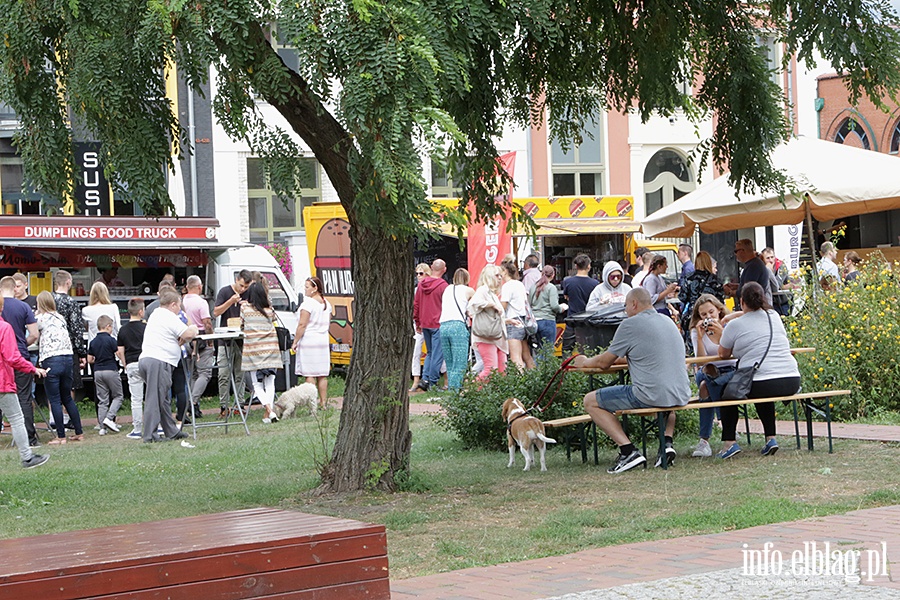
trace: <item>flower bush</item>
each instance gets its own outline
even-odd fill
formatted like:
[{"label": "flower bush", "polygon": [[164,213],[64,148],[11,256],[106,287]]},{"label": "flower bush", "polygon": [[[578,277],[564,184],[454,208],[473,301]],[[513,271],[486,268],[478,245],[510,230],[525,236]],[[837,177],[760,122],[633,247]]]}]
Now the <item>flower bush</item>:
[{"label": "flower bush", "polygon": [[290,281],[293,271],[291,256],[289,248],[284,244],[270,243],[263,245],[278,263],[280,268],[287,279]]},{"label": "flower bush", "polygon": [[807,290],[812,288],[807,285],[800,299],[803,309],[785,321],[787,332],[793,346],[814,346],[818,351],[813,355],[797,355],[804,391],[822,391],[830,389],[851,389],[852,395],[834,399],[834,414],[836,418],[849,419],[873,416],[884,411],[900,411],[900,313],[896,305],[898,285],[891,265],[878,253],[863,263],[857,281],[828,291],[818,291],[815,301]]}]

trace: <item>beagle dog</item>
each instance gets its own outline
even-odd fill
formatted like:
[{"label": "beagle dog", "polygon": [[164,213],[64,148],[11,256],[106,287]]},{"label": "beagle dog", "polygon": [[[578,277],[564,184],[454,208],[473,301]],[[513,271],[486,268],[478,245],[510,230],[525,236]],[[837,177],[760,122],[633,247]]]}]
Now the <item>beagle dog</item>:
[{"label": "beagle dog", "polygon": [[534,446],[538,448],[540,456],[541,471],[546,471],[545,458],[546,443],[557,443],[554,439],[546,437],[543,423],[537,418],[528,414],[520,401],[515,398],[509,398],[502,405],[502,416],[508,422],[507,435],[509,454],[509,461],[507,468],[512,467],[515,461],[515,448],[517,443],[525,460],[524,470],[528,471],[534,462]]}]

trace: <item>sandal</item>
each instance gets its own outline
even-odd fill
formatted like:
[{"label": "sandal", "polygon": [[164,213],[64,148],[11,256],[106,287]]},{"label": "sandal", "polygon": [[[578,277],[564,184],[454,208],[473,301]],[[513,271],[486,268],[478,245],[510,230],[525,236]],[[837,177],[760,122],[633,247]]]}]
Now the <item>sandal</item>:
[{"label": "sandal", "polygon": [[47,445],[62,445],[67,443],[67,439],[64,437],[60,438],[55,438],[49,441]]},{"label": "sandal", "polygon": [[84,441],[84,434],[77,434],[75,435],[69,436],[69,438],[68,439],[74,442]]}]

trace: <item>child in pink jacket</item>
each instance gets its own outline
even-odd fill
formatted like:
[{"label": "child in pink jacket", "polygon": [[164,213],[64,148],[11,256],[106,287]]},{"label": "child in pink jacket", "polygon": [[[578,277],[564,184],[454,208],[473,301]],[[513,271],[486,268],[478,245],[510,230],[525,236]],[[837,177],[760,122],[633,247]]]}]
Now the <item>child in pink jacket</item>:
[{"label": "child in pink jacket", "polygon": [[[23,468],[32,468],[44,464],[50,456],[34,454],[30,448],[23,415],[16,391],[14,369],[27,373],[34,373],[40,377],[46,377],[46,370],[34,366],[22,357],[18,349],[15,335],[10,325],[0,317],[0,411],[5,414],[11,426],[14,442],[19,451]],[[4,300],[0,295],[0,311],[2,311]]]}]

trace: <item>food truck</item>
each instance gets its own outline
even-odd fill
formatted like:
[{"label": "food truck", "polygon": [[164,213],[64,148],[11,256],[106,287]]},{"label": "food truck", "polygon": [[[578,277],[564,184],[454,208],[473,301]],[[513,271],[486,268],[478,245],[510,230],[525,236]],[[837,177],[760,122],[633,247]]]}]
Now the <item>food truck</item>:
[{"label": "food truck", "polygon": [[72,274],[73,286],[70,292],[79,303],[87,304],[92,283],[102,279],[104,272],[116,269],[109,288],[111,299],[121,308],[123,320],[127,320],[127,301],[137,296],[149,303],[157,298],[157,286],[166,273],[171,273],[180,287],[191,274],[200,275],[204,285],[204,295],[212,301],[219,288],[234,281],[234,275],[244,269],[261,272],[267,281],[273,306],[282,321],[292,332],[296,326],[297,296],[275,260],[264,247],[223,244],[217,241],[218,220],[210,218],[167,218],[86,216],[4,216],[0,222],[0,275],[8,275],[18,271],[28,275],[30,294],[53,290],[53,275],[62,268]]},{"label": "food truck", "polygon": [[[670,270],[680,265],[675,256],[677,247],[674,243],[637,239],[633,236],[640,231],[640,224],[633,219],[633,199],[629,196],[605,196],[601,197],[540,197],[515,199],[516,206],[531,216],[538,227],[534,251],[541,259],[541,263],[556,266],[558,275],[557,285],[566,276],[574,273],[573,260],[580,252],[591,256],[595,273],[601,272],[603,263],[610,260],[624,261],[625,265],[633,262],[634,252],[638,247],[646,247],[655,252],[667,252]],[[349,223],[341,203],[317,203],[304,208],[303,215],[306,231],[311,272],[322,280],[325,295],[333,306],[330,334],[332,364],[349,364],[353,341],[354,288],[351,270]],[[460,252],[456,235],[448,226],[445,231],[446,243],[430,241],[416,252],[416,263],[440,256],[448,263],[448,272],[451,276],[456,267],[466,267],[464,251]],[[458,199],[432,199],[436,209],[456,206]],[[530,242],[524,233],[514,233],[514,247]],[[558,340],[565,325],[560,322],[557,334]],[[452,253],[452,257],[439,251],[439,246]]]}]

